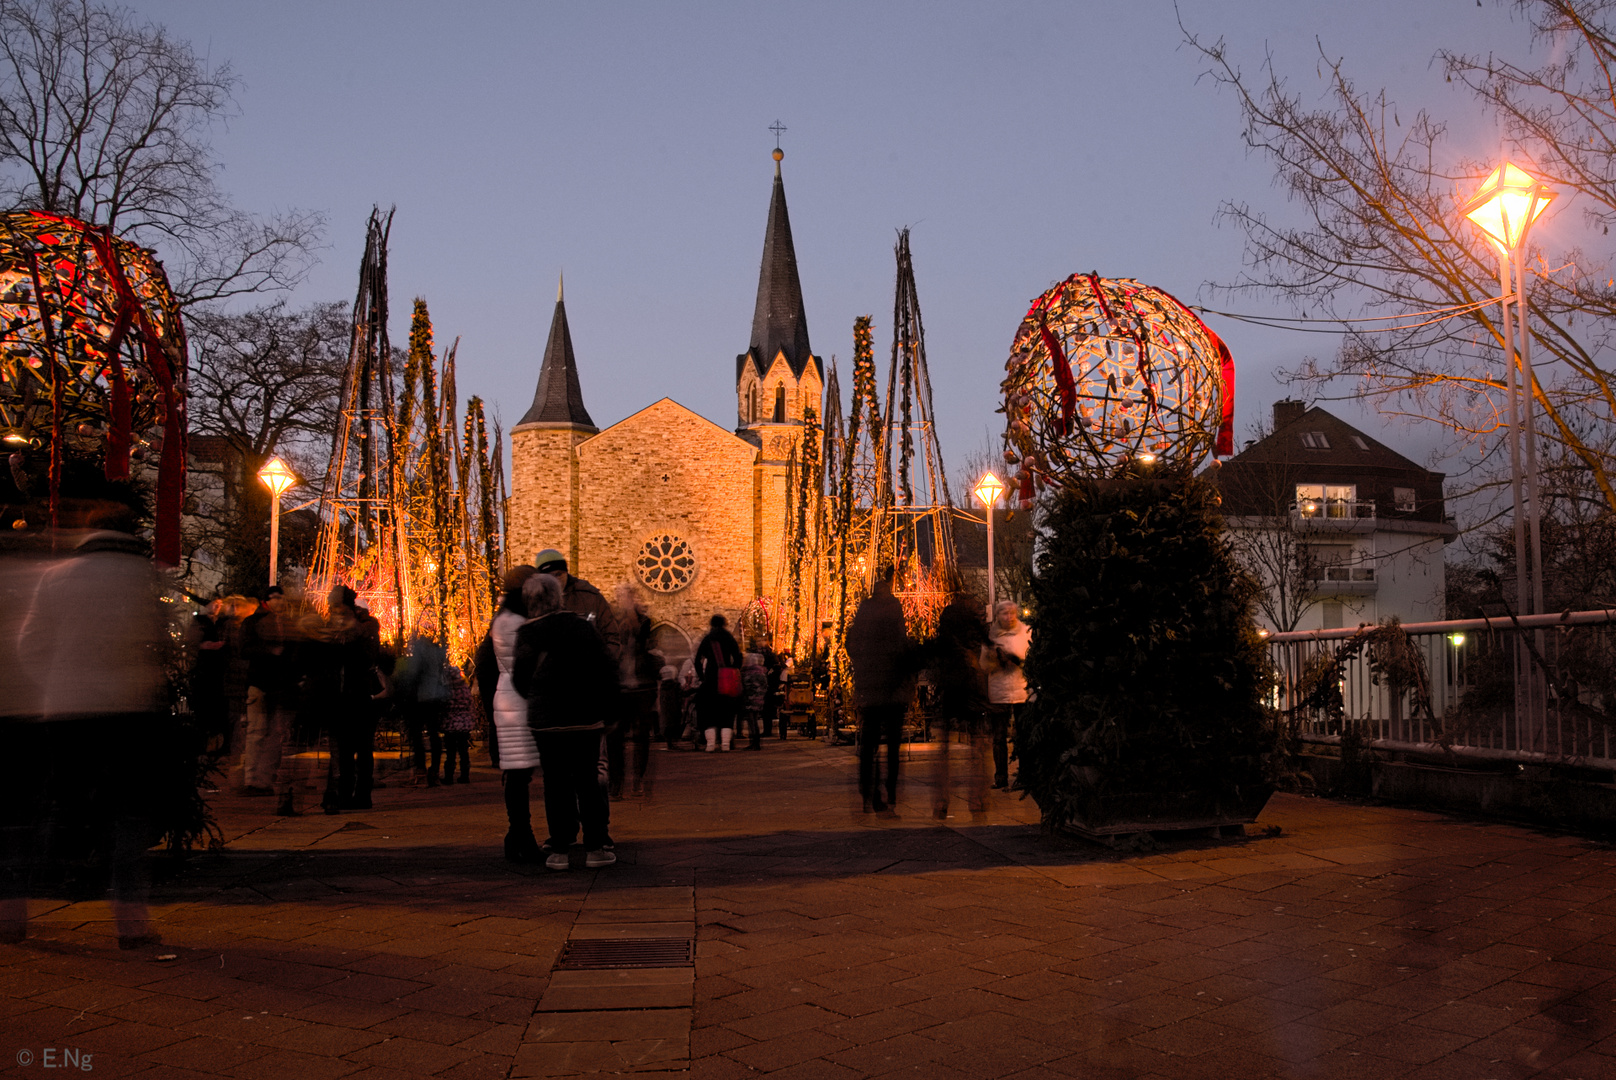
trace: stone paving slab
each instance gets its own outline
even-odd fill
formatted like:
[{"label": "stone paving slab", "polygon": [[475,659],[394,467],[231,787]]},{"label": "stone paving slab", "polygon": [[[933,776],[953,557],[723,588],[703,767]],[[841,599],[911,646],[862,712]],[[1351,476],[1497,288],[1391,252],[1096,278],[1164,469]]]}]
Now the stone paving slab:
[{"label": "stone paving slab", "polygon": [[[0,947],[0,1071],[39,1076],[45,1047],[92,1053],[96,1075],[164,1077],[481,1077],[621,1074],[732,1077],[1262,1078],[1405,1077],[1411,1080],[1616,1077],[1616,850],[1584,839],[1413,811],[1277,795],[1247,838],[1199,839],[1126,855],[1040,829],[1031,803],[999,795],[984,816],[931,817],[933,751],[906,754],[896,815],[863,815],[850,750],[793,740],[756,754],[656,753],[654,796],[612,803],[620,864],[604,870],[562,873],[508,865],[498,855],[503,818],[497,774],[479,767],[469,787],[378,790],[373,812],[275,819],[266,799],[214,797],[229,854],[197,857],[153,893],[162,947],[118,952],[105,902],[33,901],[29,940]],[[635,923],[677,925],[696,938],[696,965],[641,986],[660,1008],[637,1008],[611,989],[620,972],[551,972],[565,940]]]}]

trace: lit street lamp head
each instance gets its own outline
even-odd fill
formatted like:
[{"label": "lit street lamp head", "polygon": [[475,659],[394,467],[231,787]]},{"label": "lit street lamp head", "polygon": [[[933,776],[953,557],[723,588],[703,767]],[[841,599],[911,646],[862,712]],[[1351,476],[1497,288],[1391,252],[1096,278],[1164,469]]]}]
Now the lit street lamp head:
[{"label": "lit street lamp head", "polygon": [[272,457],[258,472],[258,477],[277,500],[290,487],[297,482],[297,477],[279,457]]},{"label": "lit street lamp head", "polygon": [[1492,171],[1472,198],[1461,208],[1462,212],[1484,232],[1493,243],[1506,253],[1514,250],[1523,243],[1530,226],[1556,196],[1551,188],[1511,163],[1506,161]]},{"label": "lit street lamp head", "polygon": [[974,487],[974,494],[985,506],[991,509],[996,503],[1000,495],[1005,489],[1005,484],[993,473],[989,471],[982,476]]}]

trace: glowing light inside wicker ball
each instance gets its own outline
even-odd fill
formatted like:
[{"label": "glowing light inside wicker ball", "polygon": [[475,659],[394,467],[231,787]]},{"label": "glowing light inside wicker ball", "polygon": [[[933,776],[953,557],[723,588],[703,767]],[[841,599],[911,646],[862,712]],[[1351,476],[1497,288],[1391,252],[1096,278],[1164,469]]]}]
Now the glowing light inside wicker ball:
[{"label": "glowing light inside wicker ball", "polygon": [[[1130,279],[1106,279],[1076,274],[1038,297],[1016,333],[1003,382],[1007,443],[1049,477],[1112,474],[1135,463],[1191,470],[1211,449],[1223,412],[1223,360],[1216,339],[1195,316],[1165,292]],[[1056,368],[1064,362],[1069,381]]]}]

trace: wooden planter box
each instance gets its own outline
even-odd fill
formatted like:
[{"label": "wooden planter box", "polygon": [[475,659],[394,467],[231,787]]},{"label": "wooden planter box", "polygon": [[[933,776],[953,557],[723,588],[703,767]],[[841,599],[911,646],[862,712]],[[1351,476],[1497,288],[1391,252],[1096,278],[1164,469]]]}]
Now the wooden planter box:
[{"label": "wooden planter box", "polygon": [[1085,837],[1104,841],[1155,832],[1228,829],[1254,822],[1266,805],[1274,789],[1266,784],[1242,789],[1238,797],[1209,792],[1164,792],[1102,793],[1090,788],[1065,828]]}]

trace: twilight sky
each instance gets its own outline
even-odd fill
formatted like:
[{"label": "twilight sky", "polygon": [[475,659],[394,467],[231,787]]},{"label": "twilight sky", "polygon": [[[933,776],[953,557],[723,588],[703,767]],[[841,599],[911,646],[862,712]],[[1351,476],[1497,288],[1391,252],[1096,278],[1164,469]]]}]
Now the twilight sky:
[{"label": "twilight sky", "polygon": [[[774,120],[786,124],[784,172],[813,348],[848,375],[853,317],[874,314],[877,358],[889,348],[895,228],[910,224],[941,438],[951,478],[965,454],[997,442],[996,392],[1007,347],[1030,298],[1074,271],[1133,277],[1218,308],[1264,312],[1260,299],[1212,297],[1205,286],[1238,274],[1243,237],[1213,220],[1228,198],[1288,212],[1266,163],[1242,148],[1234,97],[1211,86],[1166,0],[1113,3],[562,3],[131,0],[134,8],[242,76],[238,115],[215,138],[226,190],[247,210],[300,206],[327,214],[326,250],[294,301],[352,300],[370,204],[397,205],[389,263],[395,342],[405,340],[411,297],[427,298],[440,346],[460,336],[460,392],[481,394],[512,425],[531,398],[561,270],[586,404],[603,428],[666,394],[728,428],[734,424],[733,358],[747,347],[769,193]],[[1184,23],[1209,40],[1221,35],[1248,72],[1268,54],[1300,90],[1316,88],[1317,44],[1344,58],[1361,88],[1387,86],[1407,115],[1422,106],[1455,119],[1457,149],[1490,158],[1497,132],[1430,61],[1440,47],[1527,57],[1527,31],[1510,7],[1455,0],[1183,0]],[[1211,319],[1239,364],[1238,440],[1284,391],[1272,373],[1310,352],[1333,352],[1334,339]],[[1348,401],[1323,404],[1422,461],[1441,443],[1438,433],[1386,425]]]}]

